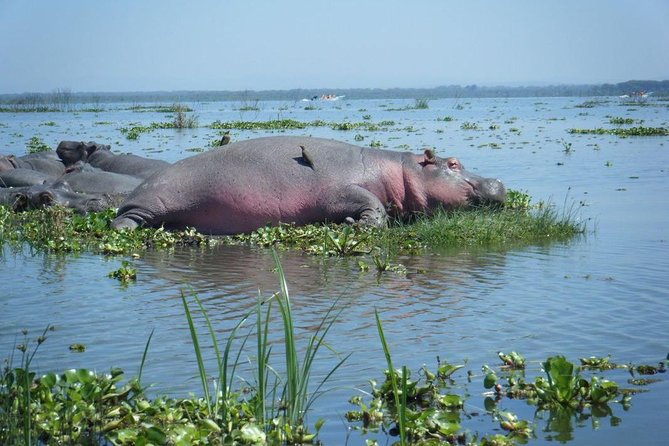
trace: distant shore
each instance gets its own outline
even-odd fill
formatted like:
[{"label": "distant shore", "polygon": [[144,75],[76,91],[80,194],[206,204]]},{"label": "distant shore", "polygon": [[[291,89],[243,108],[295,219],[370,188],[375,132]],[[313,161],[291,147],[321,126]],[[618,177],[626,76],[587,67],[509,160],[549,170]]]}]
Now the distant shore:
[{"label": "distant shore", "polygon": [[9,104],[26,101],[43,101],[57,96],[62,99],[78,103],[139,102],[210,101],[278,100],[295,101],[325,94],[345,96],[347,100],[362,99],[473,98],[516,97],[571,97],[618,96],[642,91],[651,92],[655,96],[669,96],[669,80],[657,81],[630,81],[613,84],[557,85],[537,86],[500,86],[454,85],[429,88],[350,88],[344,89],[332,88],[276,90],[214,91],[188,91],[114,92],[77,92],[68,88],[60,89],[47,93],[0,94],[0,104]]}]

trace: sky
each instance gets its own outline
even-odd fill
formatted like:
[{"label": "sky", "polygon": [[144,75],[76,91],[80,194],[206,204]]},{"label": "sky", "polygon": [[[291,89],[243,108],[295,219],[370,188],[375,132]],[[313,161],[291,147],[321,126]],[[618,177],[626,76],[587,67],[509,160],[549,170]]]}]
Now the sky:
[{"label": "sky", "polygon": [[614,83],[629,80],[669,80],[669,0],[510,0],[506,1],[394,0],[377,1],[365,0],[245,0],[127,0],[105,1],[79,0],[0,0],[0,93],[51,92],[61,88],[76,92],[207,90],[256,90],[309,88],[419,88],[446,85],[476,85],[495,86]]}]

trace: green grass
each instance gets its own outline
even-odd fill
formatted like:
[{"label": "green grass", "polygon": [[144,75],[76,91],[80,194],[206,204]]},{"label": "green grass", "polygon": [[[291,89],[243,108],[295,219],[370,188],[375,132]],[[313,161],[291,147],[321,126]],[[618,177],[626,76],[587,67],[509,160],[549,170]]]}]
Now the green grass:
[{"label": "green grass", "polygon": [[290,224],[262,227],[248,234],[217,237],[205,236],[192,229],[170,232],[162,229],[142,228],[132,231],[114,231],[109,226],[116,214],[113,210],[81,216],[69,209],[56,206],[45,209],[16,213],[6,206],[0,206],[0,242],[17,247],[26,242],[34,249],[55,253],[73,253],[85,251],[102,254],[130,254],[149,249],[164,249],[179,245],[198,246],[221,244],[248,244],[267,247],[276,246],[288,249],[298,249],[314,255],[341,256],[368,254],[379,250],[390,255],[402,253],[416,254],[428,250],[440,250],[463,246],[495,247],[527,245],[569,240],[585,232],[585,226],[573,212],[559,212],[555,207],[541,203],[532,206],[530,196],[521,192],[509,191],[506,207],[500,209],[482,208],[470,210],[440,211],[431,216],[419,216],[409,223],[392,222],[388,228],[376,228],[357,225],[313,224],[299,227]]}]

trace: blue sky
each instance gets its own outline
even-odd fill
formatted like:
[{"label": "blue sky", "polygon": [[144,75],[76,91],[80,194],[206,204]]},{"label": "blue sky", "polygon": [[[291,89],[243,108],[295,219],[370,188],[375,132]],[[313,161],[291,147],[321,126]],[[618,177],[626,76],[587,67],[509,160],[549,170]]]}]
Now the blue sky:
[{"label": "blue sky", "polygon": [[602,83],[636,79],[669,80],[669,1],[663,0],[420,1],[311,0],[277,1],[67,0],[0,0],[0,93],[49,92],[58,89],[81,91],[212,90],[252,90],[301,88],[394,87],[429,87],[454,84],[503,85]]}]

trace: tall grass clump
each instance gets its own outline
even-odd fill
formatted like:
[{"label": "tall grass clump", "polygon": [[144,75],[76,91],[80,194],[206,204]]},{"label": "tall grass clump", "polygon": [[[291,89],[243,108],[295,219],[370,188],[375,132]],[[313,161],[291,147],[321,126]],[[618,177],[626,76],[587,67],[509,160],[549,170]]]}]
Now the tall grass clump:
[{"label": "tall grass clump", "polygon": [[[344,356],[317,384],[313,391],[310,386],[313,364],[318,352],[325,344],[326,335],[342,311],[334,312],[337,300],[329,309],[308,341],[301,360],[299,356],[299,351],[286,278],[277,254],[273,251],[281,290],[266,300],[259,299],[255,309],[246,314],[230,333],[223,352],[219,348],[214,328],[201,301],[195,296],[195,301],[204,318],[215,354],[218,376],[212,390],[206,370],[203,350],[188,299],[182,294],[182,300],[193,344],[207,412],[209,416],[208,422],[218,427],[223,437],[232,439],[239,435],[250,436],[258,440],[294,444],[313,443],[322,424],[322,419],[315,423],[316,433],[310,433],[306,425],[306,416],[315,400],[324,393],[323,386],[350,355]],[[240,403],[240,393],[233,390],[232,385],[238,366],[241,362],[242,352],[253,331],[249,331],[245,336],[238,336],[238,332],[245,322],[254,312],[256,316],[255,330],[256,344],[255,372],[252,398]],[[269,336],[272,307],[275,301],[280,310],[284,339],[285,359],[284,368],[273,367]],[[232,343],[239,338],[241,346],[233,354]],[[241,412],[246,413],[251,419],[239,420]],[[283,376],[277,370],[285,370]],[[243,429],[238,429],[241,422]]]},{"label": "tall grass clump", "polygon": [[415,99],[415,103],[414,108],[417,109],[428,109],[429,107],[429,99],[425,98],[417,98],[419,99]]},{"label": "tall grass clump", "polygon": [[402,246],[402,240],[412,239],[419,245],[434,248],[458,246],[495,246],[519,243],[539,243],[547,241],[561,241],[570,239],[585,232],[585,224],[579,221],[573,211],[565,211],[561,213],[552,206],[543,204],[532,209],[524,210],[505,208],[492,211],[486,208],[466,210],[439,211],[429,217],[419,217],[413,223],[391,226],[386,235],[388,244],[392,246]]},{"label": "tall grass clump", "polygon": [[31,393],[32,383],[36,375],[31,369],[32,362],[37,352],[46,339],[47,332],[53,329],[48,325],[41,335],[36,339],[34,348],[30,350],[28,342],[28,332],[23,330],[24,342],[15,347],[21,352],[21,356],[18,367],[13,368],[13,354],[9,359],[0,376],[0,427],[0,444],[9,444],[20,437],[25,445],[33,444],[34,427],[32,422],[33,416],[31,412]]},{"label": "tall grass clump", "polygon": [[197,115],[191,114],[192,115],[187,114],[185,110],[181,108],[177,108],[172,122],[174,128],[180,129],[187,128],[198,128],[198,119]]}]

